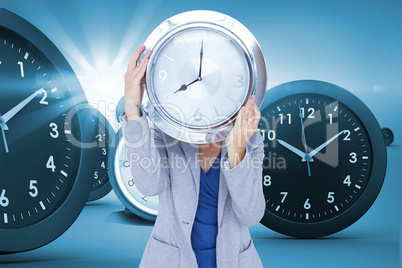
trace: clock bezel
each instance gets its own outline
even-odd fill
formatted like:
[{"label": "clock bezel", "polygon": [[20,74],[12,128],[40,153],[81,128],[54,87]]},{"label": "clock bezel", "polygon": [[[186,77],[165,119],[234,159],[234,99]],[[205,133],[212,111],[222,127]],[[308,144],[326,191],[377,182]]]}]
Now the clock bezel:
[{"label": "clock bezel", "polygon": [[248,98],[253,92],[253,79],[254,75],[250,55],[246,52],[247,50],[237,36],[234,35],[226,29],[213,24],[199,23],[190,23],[191,26],[187,25],[179,27],[168,33],[153,46],[153,51],[149,61],[151,66],[152,66],[147,73],[147,83],[149,90],[147,91],[150,102],[155,104],[153,107],[158,114],[166,121],[173,121],[176,127],[185,127],[194,131],[201,130],[207,130],[210,128],[215,128],[220,126],[224,121],[228,121],[232,122],[240,109],[241,105],[231,114],[227,117],[229,118],[210,125],[206,127],[204,126],[197,126],[191,125],[181,122],[170,115],[160,104],[157,97],[154,93],[154,65],[158,58],[160,53],[169,42],[178,35],[191,30],[205,30],[214,31],[225,36],[229,39],[232,40],[239,50],[241,50],[243,55],[246,58],[249,80],[247,92],[241,102],[243,106]]},{"label": "clock bezel", "polygon": [[[78,164],[76,177],[70,177],[75,180],[70,191],[65,199],[53,213],[46,218],[38,222],[21,228],[3,229],[0,228],[0,254],[20,252],[26,251],[38,248],[51,242],[64,233],[74,222],[81,212],[84,207],[93,182],[86,179],[89,175],[83,164],[91,161],[88,154],[80,148],[77,163]],[[71,101],[75,104],[87,101],[85,95],[76,75],[67,61],[58,48],[43,33],[30,23],[16,14],[3,8],[0,8],[0,26],[16,34],[18,39],[22,37],[22,42],[27,42],[35,47],[46,57],[57,71],[71,94]]]},{"label": "clock bezel", "polygon": [[350,226],[362,217],[369,209],[375,201],[382,187],[384,181],[387,163],[386,149],[382,134],[381,129],[376,119],[368,107],[356,96],[345,89],[333,84],[321,81],[311,80],[298,80],[278,85],[271,89],[267,90],[266,98],[262,104],[261,115],[264,116],[265,112],[270,109],[271,104],[275,104],[282,99],[292,95],[305,94],[311,94],[327,96],[338,101],[350,109],[361,122],[365,128],[372,148],[372,163],[371,172],[366,187],[354,204],[342,213],[326,221],[310,223],[300,223],[287,220],[276,215],[266,209],[261,223],[271,229],[282,234],[302,238],[314,238],[329,235],[340,231]]},{"label": "clock bezel", "polygon": [[[214,30],[226,35],[238,45],[245,55],[249,65],[250,78],[248,91],[242,105],[247,101],[251,94],[255,94],[255,102],[259,108],[263,100],[266,88],[267,79],[265,61],[262,51],[256,39],[246,27],[236,20],[224,14],[218,12],[203,10],[196,10],[178,14],[168,19],[159,25],[150,35],[145,42],[147,50],[151,49],[153,52],[157,52],[173,37],[183,31],[198,28],[209,29]],[[202,144],[219,141],[225,139],[231,128],[241,106],[229,117],[217,124],[206,127],[189,127],[180,122],[173,120],[162,111],[153,93],[153,87],[152,74],[155,57],[157,58],[157,53],[153,53],[148,63],[146,83],[147,85],[141,105],[142,110],[152,122],[156,124],[159,128],[167,134],[175,138],[186,142]]]}]

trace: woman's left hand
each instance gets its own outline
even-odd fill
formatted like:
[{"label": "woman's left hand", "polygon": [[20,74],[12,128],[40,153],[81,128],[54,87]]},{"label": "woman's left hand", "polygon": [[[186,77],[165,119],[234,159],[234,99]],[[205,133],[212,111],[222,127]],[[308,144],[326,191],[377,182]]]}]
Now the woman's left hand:
[{"label": "woman's left hand", "polygon": [[261,114],[258,107],[254,101],[255,95],[252,95],[245,105],[241,109],[238,114],[233,127],[230,131],[225,141],[228,152],[229,163],[231,168],[235,167],[244,158],[246,151],[246,146],[247,142],[257,129]]}]

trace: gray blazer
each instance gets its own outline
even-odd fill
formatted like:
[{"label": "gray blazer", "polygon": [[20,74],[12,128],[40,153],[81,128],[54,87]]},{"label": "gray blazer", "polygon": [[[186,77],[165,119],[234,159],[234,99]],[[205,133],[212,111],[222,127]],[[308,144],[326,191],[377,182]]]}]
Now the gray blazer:
[{"label": "gray blazer", "polygon": [[[141,193],[147,196],[159,195],[159,202],[158,215],[153,229],[143,254],[140,266],[146,268],[176,267],[187,268],[197,267],[196,257],[191,245],[191,233],[197,207],[200,183],[200,167],[198,151],[198,145],[177,140],[164,133],[147,119],[144,114],[140,119],[127,122],[124,111],[120,117],[121,125],[134,182]],[[246,154],[240,163],[232,169],[222,164],[227,160],[227,149],[223,140],[221,152],[221,163],[218,202],[218,231],[216,241],[217,267],[228,268],[254,268],[263,267],[250,235],[248,227],[259,223],[265,213],[265,201],[262,186],[262,162],[264,154],[262,137],[257,130],[249,140],[246,147]]]}]

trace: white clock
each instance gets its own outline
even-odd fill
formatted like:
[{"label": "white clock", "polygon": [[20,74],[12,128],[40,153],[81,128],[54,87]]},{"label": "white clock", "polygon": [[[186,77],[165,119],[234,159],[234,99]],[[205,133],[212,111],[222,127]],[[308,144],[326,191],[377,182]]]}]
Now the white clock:
[{"label": "white clock", "polygon": [[141,106],[146,115],[165,133],[177,139],[192,143],[205,143],[216,142],[224,139],[230,130],[238,112],[252,94],[256,95],[255,102],[259,107],[263,99],[266,87],[266,70],[264,57],[257,41],[248,29],[236,20],[226,15],[211,11],[190,11],[172,17],[165,21],[154,30],[145,42],[146,48],[153,51],[150,58],[146,76],[147,87]]},{"label": "white clock", "polygon": [[110,182],[115,193],[124,206],[130,211],[140,217],[151,221],[155,221],[158,213],[159,200],[158,196],[145,196],[140,192],[134,182],[130,167],[130,162],[127,156],[126,146],[123,137],[121,128],[116,134],[109,152],[108,165],[108,170]]}]

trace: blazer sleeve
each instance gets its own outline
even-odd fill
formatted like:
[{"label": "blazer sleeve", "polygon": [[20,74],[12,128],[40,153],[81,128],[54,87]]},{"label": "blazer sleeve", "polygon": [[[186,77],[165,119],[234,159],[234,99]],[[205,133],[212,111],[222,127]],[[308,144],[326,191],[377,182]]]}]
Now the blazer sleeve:
[{"label": "blazer sleeve", "polygon": [[143,111],[140,118],[128,122],[124,111],[120,116],[120,121],[125,144],[127,148],[127,157],[130,164],[130,168],[134,182],[141,193],[147,196],[154,196],[159,194],[164,191],[170,182],[168,157],[161,130],[154,125],[149,126],[148,121]]},{"label": "blazer sleeve", "polygon": [[[263,138],[257,130],[250,138],[246,146],[246,153],[243,159],[235,167],[231,168],[227,165],[223,168],[222,173],[229,190],[232,202],[233,209],[240,222],[248,226],[254,225],[260,222],[265,212],[265,201],[262,183],[262,166],[264,155],[264,147]],[[227,152],[222,160],[226,162],[228,158]]]}]

